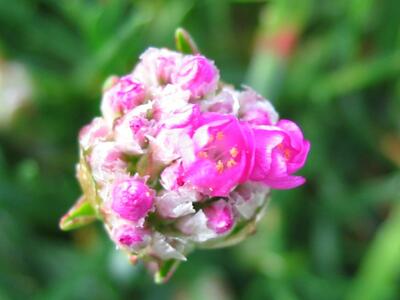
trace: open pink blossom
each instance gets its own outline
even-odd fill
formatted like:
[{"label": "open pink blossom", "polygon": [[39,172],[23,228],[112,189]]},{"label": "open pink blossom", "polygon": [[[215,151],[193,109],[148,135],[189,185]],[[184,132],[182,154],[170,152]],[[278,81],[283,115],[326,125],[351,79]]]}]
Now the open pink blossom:
[{"label": "open pink blossom", "polygon": [[121,218],[135,222],[147,216],[152,207],[155,194],[155,191],[149,188],[146,184],[143,179],[136,177],[131,177],[126,179],[118,180],[115,184],[112,190],[112,203],[111,207],[114,212],[118,214]]},{"label": "open pink blossom", "polygon": [[103,118],[98,117],[93,119],[91,123],[85,126],[80,130],[79,135],[79,143],[83,150],[87,150],[92,147],[99,142],[105,141],[110,134],[110,130]]},{"label": "open pink blossom", "polygon": [[245,88],[247,89],[239,94],[239,105],[240,103],[239,115],[240,119],[246,121],[251,124],[260,125],[273,125],[277,122],[279,117],[277,113],[271,103],[253,90],[249,88]]},{"label": "open pink blossom", "polygon": [[302,168],[306,160],[310,147],[310,142],[304,139],[300,128],[294,122],[287,120],[281,120],[274,126],[259,126],[254,128],[255,140],[255,161],[253,170],[249,178],[254,181],[261,181],[272,188],[279,189],[290,189],[302,185],[305,181],[304,177],[291,175],[301,168]]},{"label": "open pink blossom", "polygon": [[183,161],[183,180],[194,186],[198,191],[211,196],[227,196],[232,189],[238,184],[247,180],[253,164],[254,155],[254,139],[253,134],[247,124],[241,124],[235,116],[213,113],[204,113],[200,126],[196,129],[193,135],[193,148],[191,152],[186,152]]},{"label": "open pink blossom", "polygon": [[146,97],[146,93],[145,88],[143,84],[137,81],[130,75],[127,75],[120,78],[108,89],[104,93],[101,105],[101,111],[103,115],[108,122],[112,122],[115,118],[121,115],[126,113],[142,103]]},{"label": "open pink blossom", "polygon": [[196,99],[201,97],[216,90],[219,78],[219,72],[212,61],[201,55],[186,55],[183,59],[181,64],[177,72],[172,74],[172,83],[176,84],[182,87],[182,88],[191,92],[192,98]]},{"label": "open pink blossom", "polygon": [[146,245],[150,240],[150,236],[149,231],[143,228],[135,226],[131,224],[121,224],[114,227],[111,233],[111,236],[118,246],[124,248],[126,247],[134,250],[138,250]]},{"label": "open pink blossom", "polygon": [[207,226],[218,234],[223,234],[233,228],[234,222],[234,218],[233,213],[231,207],[227,201],[222,199],[214,202],[203,210],[207,218]]}]

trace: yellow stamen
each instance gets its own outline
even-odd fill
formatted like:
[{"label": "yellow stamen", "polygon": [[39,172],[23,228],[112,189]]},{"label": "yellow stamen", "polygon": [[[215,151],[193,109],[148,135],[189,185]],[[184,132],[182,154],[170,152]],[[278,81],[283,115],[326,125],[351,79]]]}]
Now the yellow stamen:
[{"label": "yellow stamen", "polygon": [[200,151],[198,154],[198,157],[203,158],[208,158],[208,154],[204,151]]},{"label": "yellow stamen", "polygon": [[222,173],[224,169],[224,166],[221,160],[218,160],[217,164],[216,165],[216,169],[218,173]]},{"label": "yellow stamen", "polygon": [[282,143],[277,146],[283,153],[282,153],[285,159],[285,160],[289,160],[291,156],[291,150],[287,148],[282,144],[284,143]]},{"label": "yellow stamen", "polygon": [[228,160],[226,164],[228,168],[230,168],[237,164],[236,161],[231,158],[232,159]]},{"label": "yellow stamen", "polygon": [[291,156],[291,151],[290,150],[286,148],[287,149],[284,149],[283,153],[286,160],[289,160]]},{"label": "yellow stamen", "polygon": [[223,139],[224,137],[224,135],[222,131],[218,131],[220,132],[217,132],[216,139],[219,141]]},{"label": "yellow stamen", "polygon": [[235,147],[234,147],[230,149],[230,153],[233,158],[235,158],[238,154],[239,153],[237,148]]}]

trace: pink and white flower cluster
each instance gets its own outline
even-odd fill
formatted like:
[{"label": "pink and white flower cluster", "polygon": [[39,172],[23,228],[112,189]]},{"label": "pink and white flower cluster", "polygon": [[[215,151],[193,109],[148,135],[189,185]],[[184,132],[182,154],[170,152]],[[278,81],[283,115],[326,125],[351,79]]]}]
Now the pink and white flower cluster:
[{"label": "pink and white flower cluster", "polygon": [[171,259],[185,260],[185,255],[195,246],[217,246],[240,234],[247,224],[255,221],[265,205],[271,189],[288,189],[298,187],[306,181],[303,177],[294,175],[305,163],[311,144],[304,138],[301,129],[292,121],[280,119],[270,102],[248,87],[238,91],[220,81],[220,74],[213,61],[199,54],[187,55],[165,49],[150,48],[141,55],[139,62],[131,73],[120,77],[113,77],[105,84],[101,107],[101,115],[80,131],[81,160],[87,165],[96,188],[99,210],[110,236],[117,246],[134,255],[158,262]]}]

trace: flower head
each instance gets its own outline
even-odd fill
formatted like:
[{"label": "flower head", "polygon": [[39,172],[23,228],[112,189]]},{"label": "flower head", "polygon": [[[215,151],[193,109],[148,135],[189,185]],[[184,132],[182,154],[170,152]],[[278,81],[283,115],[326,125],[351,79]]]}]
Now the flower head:
[{"label": "flower head", "polygon": [[[265,210],[270,190],[292,188],[304,183],[305,178],[293,175],[304,165],[310,146],[297,125],[289,120],[278,120],[278,115],[271,103],[249,88],[237,90],[232,86],[219,81],[219,71],[211,60],[199,54],[187,55],[166,49],[149,48],[140,56],[140,60],[131,73],[121,77],[112,77],[105,85],[101,107],[102,115],[81,130],[79,138],[81,158],[76,172],[84,194],[66,218],[70,227],[100,217],[113,242],[131,256],[142,258],[146,265],[165,280],[174,269],[177,261],[185,261],[188,254],[195,247],[221,247],[238,243],[251,232]],[[183,46],[185,35],[179,30],[178,39]],[[74,215],[82,216],[82,210],[87,216],[71,221]],[[189,47],[196,49],[192,42]]]}]

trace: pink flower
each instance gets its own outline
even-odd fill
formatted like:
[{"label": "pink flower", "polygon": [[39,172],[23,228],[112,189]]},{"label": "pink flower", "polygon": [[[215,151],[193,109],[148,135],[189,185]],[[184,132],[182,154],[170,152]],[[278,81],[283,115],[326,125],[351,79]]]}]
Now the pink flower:
[{"label": "pink flower", "polygon": [[108,122],[112,123],[113,120],[121,115],[126,113],[131,110],[135,107],[143,103],[146,96],[146,92],[143,84],[137,81],[130,75],[126,75],[118,80],[107,90],[104,93],[101,105],[101,110],[103,115]]},{"label": "pink flower", "polygon": [[121,218],[135,222],[147,216],[152,207],[155,194],[155,191],[151,189],[145,184],[144,180],[136,176],[117,181],[114,186],[112,192],[112,202],[111,207],[114,212],[118,214]]},{"label": "pink flower", "polygon": [[110,131],[108,127],[103,118],[97,117],[89,124],[85,126],[80,130],[79,135],[79,140],[80,146],[84,149],[82,150],[87,150],[99,142],[106,140],[110,133]]},{"label": "pink flower", "polygon": [[232,189],[238,184],[247,180],[253,164],[254,150],[253,144],[254,140],[253,134],[247,124],[241,124],[234,116],[212,113],[204,113],[200,125],[195,131],[192,138],[193,142],[192,150],[184,153],[183,162],[183,180],[192,185],[200,192],[212,196],[227,196]]},{"label": "pink flower", "polygon": [[130,224],[123,224],[113,228],[111,235],[113,239],[117,244],[118,246],[122,247],[126,247],[132,249],[137,249],[145,246],[149,242],[150,238],[149,232],[146,229],[134,226]]},{"label": "pink flower", "polygon": [[207,218],[207,226],[211,229],[218,234],[223,234],[230,230],[233,226],[234,222],[234,218],[232,210],[228,202],[222,199],[214,202],[203,210]]},{"label": "pink flower", "polygon": [[290,189],[302,185],[305,181],[304,177],[291,175],[301,168],[302,168],[306,160],[310,147],[310,142],[304,139],[301,130],[296,124],[288,120],[281,120],[274,126],[259,126],[254,128],[255,140],[255,158],[254,167],[249,179],[256,181],[261,181],[272,188],[279,189]]},{"label": "pink flower", "polygon": [[212,92],[216,90],[219,78],[219,72],[212,61],[201,55],[186,55],[183,59],[181,64],[177,72],[172,74],[172,83],[176,84],[182,87],[182,88],[191,92],[192,98],[200,98],[207,94]]},{"label": "pink flower", "polygon": [[246,121],[251,124],[258,125],[273,125],[277,122],[279,117],[277,113],[271,103],[253,90],[248,87],[246,90],[240,93],[239,98],[240,107],[239,111],[239,115],[240,119]]}]

